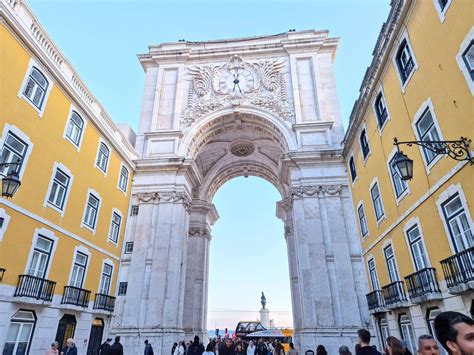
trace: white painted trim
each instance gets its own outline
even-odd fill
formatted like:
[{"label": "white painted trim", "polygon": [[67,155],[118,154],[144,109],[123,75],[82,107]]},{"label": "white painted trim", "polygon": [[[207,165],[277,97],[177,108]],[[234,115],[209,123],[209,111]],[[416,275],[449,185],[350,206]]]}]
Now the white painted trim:
[{"label": "white painted trim", "polygon": [[[100,212],[102,202],[102,198],[101,198],[99,193],[93,189],[89,188],[87,193],[84,207],[83,214],[80,227],[85,228],[92,232],[95,235],[98,223]],[[84,223],[85,214],[86,214],[87,207],[89,196],[91,194],[99,200],[99,203],[96,216],[94,228],[92,228]]]},{"label": "white painted trim", "polygon": [[[349,157],[347,160],[348,164],[347,164],[349,171],[349,179],[351,183],[352,188],[353,187],[359,178],[359,173],[357,170],[354,154],[352,149],[351,149]],[[356,176],[354,180],[352,180],[352,178],[350,166],[350,161],[351,157],[353,159],[354,167],[356,172]]]},{"label": "white painted trim", "polygon": [[[364,240],[368,237],[370,236],[370,231],[368,227],[367,217],[364,205],[362,200],[360,200],[357,205],[356,213],[355,213],[357,216],[359,228],[359,231],[362,236],[362,240]],[[364,235],[362,235],[362,228],[360,223],[359,208],[361,205],[364,212],[364,215],[366,223],[367,229],[367,233],[364,237]]]},{"label": "white painted trim", "polygon": [[0,204],[7,206],[16,211],[57,231],[93,249],[114,259],[119,261],[119,257],[111,253],[106,250],[99,247],[85,239],[72,233],[65,229],[39,216],[34,214],[27,210],[17,205],[10,201],[0,197]]},{"label": "white painted trim", "polygon": [[[22,83],[20,89],[18,93],[18,98],[23,99],[32,106],[34,110],[38,112],[38,116],[41,118],[43,116],[49,95],[54,85],[54,83],[50,76],[48,75],[46,70],[33,58],[30,59],[27,70]],[[23,93],[28,81],[31,72],[33,67],[35,67],[39,69],[41,73],[45,77],[48,82],[48,86],[45,93],[43,100],[41,109],[35,106]]]},{"label": "white painted trim", "polygon": [[379,290],[381,290],[381,286],[378,274],[378,270],[375,257],[373,254],[369,254],[366,258],[366,262],[365,265],[367,272],[368,278],[370,285],[370,289],[372,289],[372,291],[376,291],[373,287],[371,277],[369,266],[369,262],[373,259],[375,270],[377,284],[379,287],[378,291]]},{"label": "white painted trim", "polygon": [[[383,220],[387,218],[386,215],[384,204],[379,181],[377,175],[371,182],[369,186],[369,196],[372,203],[374,215],[375,219],[377,223],[377,226],[379,226]],[[379,185],[378,186],[381,203],[383,212],[383,214],[378,220],[377,218],[376,211],[374,203],[372,196],[371,191],[375,184]]]},{"label": "white painted trim", "polygon": [[[367,129],[366,124],[365,122],[362,124],[357,137],[359,146],[360,147],[361,155],[363,161],[363,165],[365,166],[368,159],[371,156],[372,152]],[[363,130],[364,132],[365,130],[365,134],[367,142],[369,148],[369,152],[365,158],[363,152],[360,138]]]},{"label": "white painted trim", "polygon": [[[421,139],[418,132],[417,125],[418,122],[421,118],[424,112],[428,109],[430,112],[433,119],[434,125],[436,129],[439,136],[439,140],[444,140],[438,121],[434,107],[430,97],[428,97],[420,106],[416,113],[415,112],[414,118],[412,122],[412,128],[415,134],[416,140],[420,141]],[[432,169],[436,164],[440,160],[445,156],[443,155],[437,155],[428,165],[422,146],[418,146],[421,155],[428,175],[430,175]]]},{"label": "white painted trim", "polygon": [[416,216],[411,218],[407,221],[403,227],[404,238],[409,252],[412,265],[414,271],[417,271],[416,265],[410,243],[408,235],[408,231],[412,229],[413,227],[417,226],[420,233],[421,241],[422,245],[424,249],[427,263],[426,267],[431,267],[431,262],[428,251],[426,247],[424,235],[422,228],[421,223],[418,216]]},{"label": "white painted trim", "polygon": [[389,179],[391,182],[395,200],[397,205],[398,206],[400,202],[406,195],[411,194],[410,188],[408,182],[409,181],[405,181],[407,185],[407,187],[403,193],[399,196],[397,198],[397,194],[395,184],[393,180],[391,171],[390,162],[398,151],[396,147],[394,147],[389,155],[388,155],[386,163],[388,171],[389,177]]},{"label": "white painted trim", "polygon": [[10,215],[8,215],[5,209],[1,208],[0,209],[0,217],[4,219],[2,228],[0,230],[0,242],[2,241],[5,233],[7,229],[11,218]]},{"label": "white painted trim", "polygon": [[[96,168],[106,177],[110,166],[110,162],[112,154],[112,150],[107,142],[101,137],[99,137],[99,141],[98,143],[96,155],[94,163],[95,168]],[[104,143],[106,147],[107,147],[109,151],[109,155],[107,160],[106,169],[104,172],[97,164],[101,143]]]},{"label": "white painted trim", "polygon": [[[418,65],[414,51],[414,49],[411,43],[407,29],[405,28],[402,33],[400,37],[394,42],[393,47],[395,50],[392,56],[392,62],[395,67],[396,72],[400,82],[402,93],[405,93],[407,86],[414,74],[418,69]],[[397,61],[397,54],[399,50],[399,46],[404,39],[406,40],[411,53],[414,64],[414,68],[404,83],[400,74],[400,73]]]},{"label": "white painted trim", "polygon": [[446,222],[442,205],[443,203],[456,194],[458,194],[465,211],[471,231],[474,231],[474,224],[472,220],[471,214],[469,210],[469,205],[464,193],[462,187],[460,183],[451,185],[447,188],[441,193],[436,201],[437,210],[440,218],[444,227],[447,239],[451,248],[452,254],[456,253],[449,227]]},{"label": "white painted trim", "polygon": [[[374,114],[374,116],[379,134],[381,136],[384,129],[388,122],[391,118],[389,108],[388,110],[388,105],[385,94],[384,95],[383,85],[380,83],[374,93],[372,101],[372,107]],[[382,97],[385,104],[387,115],[386,119],[382,126],[383,127],[379,127],[378,117],[377,113],[376,104],[376,100],[378,96],[381,92],[382,96]]]},{"label": "white painted trim", "polygon": [[49,261],[46,269],[44,278],[47,279],[50,271],[56,249],[58,244],[59,238],[55,236],[54,232],[51,231],[45,228],[36,228],[31,242],[30,250],[28,258],[26,263],[25,268],[24,274],[28,274],[29,265],[30,265],[34,250],[34,248],[40,235],[52,240],[53,244],[51,250]]},{"label": "white painted trim", "polygon": [[474,81],[471,77],[470,73],[464,61],[462,56],[468,47],[470,43],[470,42],[474,40],[474,26],[473,26],[465,37],[460,45],[460,49],[457,55],[456,56],[456,60],[465,79],[472,95],[474,96]]},{"label": "white painted trim", "polygon": [[[71,143],[78,152],[80,152],[81,145],[84,137],[87,124],[87,119],[84,118],[85,116],[75,105],[71,103],[69,111],[68,116],[63,134],[63,138]],[[81,135],[79,139],[79,143],[78,145],[69,138],[66,133],[67,132],[67,128],[71,119],[71,117],[74,110],[78,115],[79,115],[83,122],[83,127]]]},{"label": "white painted trim", "polygon": [[[126,197],[129,187],[130,171],[127,167],[123,162],[121,162],[119,171],[117,185],[117,189],[120,190]],[[127,170],[128,174],[127,180],[125,192],[120,186],[120,181],[122,168],[124,168]]]},{"label": "white painted trim", "polygon": [[87,255],[87,261],[84,272],[84,276],[82,282],[81,288],[84,288],[86,281],[87,274],[90,263],[91,257],[91,253],[87,248],[82,245],[80,245],[75,247],[74,252],[73,260],[72,261],[67,286],[71,286],[71,281],[74,266],[77,256],[78,252],[80,252],[86,255]]},{"label": "white painted trim", "polygon": [[[107,238],[107,242],[112,244],[117,247],[119,243],[120,239],[121,229],[122,231],[123,220],[123,216],[121,212],[121,211],[116,208],[113,208],[111,213],[111,217],[109,226],[109,230]],[[110,239],[112,228],[112,224],[114,212],[120,216],[120,221],[118,237],[116,242]]]},{"label": "white painted trim", "polygon": [[448,0],[448,1],[443,10],[441,8],[439,2],[439,0],[433,0],[433,3],[437,13],[440,19],[441,23],[444,23],[446,17],[446,13],[450,6],[452,2],[452,0]]},{"label": "white painted trim", "polygon": [[[51,176],[49,184],[43,205],[44,207],[48,207],[59,213],[63,217],[65,213],[69,196],[73,183],[74,177],[70,170],[60,162],[54,162]],[[69,176],[69,181],[64,200],[63,208],[62,210],[53,204],[48,201],[49,196],[52,188],[55,175],[58,168]]]},{"label": "white painted trim", "polygon": [[[402,281],[400,275],[399,265],[398,264],[396,255],[396,248],[395,248],[391,238],[387,238],[384,242],[381,247],[382,254],[385,261],[385,265],[387,269],[387,274],[390,281],[389,283],[395,282],[398,281]],[[390,274],[388,266],[387,259],[385,253],[385,249],[390,246],[392,247],[394,261],[395,263],[396,270],[397,276],[396,274],[397,280],[394,281],[390,280]]]},{"label": "white painted trim", "polygon": [[18,128],[16,126],[6,123],[3,130],[2,137],[0,143],[0,149],[4,149],[3,148],[8,132],[10,132],[17,136],[28,145],[23,161],[21,163],[21,168],[18,175],[21,180],[26,169],[26,166],[29,158],[32,153],[32,150],[34,145],[26,134]]},{"label": "white painted trim", "polygon": [[107,258],[103,259],[102,265],[101,272],[99,276],[99,280],[97,292],[100,293],[100,292],[102,285],[102,277],[104,270],[105,263],[112,267],[112,270],[110,282],[108,293],[108,295],[111,295],[112,284],[114,279],[115,265],[115,263],[110,259]]}]

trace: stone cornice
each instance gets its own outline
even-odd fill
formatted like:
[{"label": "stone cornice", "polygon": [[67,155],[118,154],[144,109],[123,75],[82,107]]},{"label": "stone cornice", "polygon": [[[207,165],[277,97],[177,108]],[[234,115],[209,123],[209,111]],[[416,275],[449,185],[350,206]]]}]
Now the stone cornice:
[{"label": "stone cornice", "polygon": [[319,197],[336,196],[340,196],[343,186],[344,185],[299,185],[301,186],[290,187],[290,195],[293,199],[309,197]]},{"label": "stone cornice", "polygon": [[136,193],[137,198],[139,202],[143,204],[152,203],[182,203],[187,210],[189,210],[191,206],[191,199],[186,192],[182,191],[170,190],[165,191],[147,192],[140,192]]}]

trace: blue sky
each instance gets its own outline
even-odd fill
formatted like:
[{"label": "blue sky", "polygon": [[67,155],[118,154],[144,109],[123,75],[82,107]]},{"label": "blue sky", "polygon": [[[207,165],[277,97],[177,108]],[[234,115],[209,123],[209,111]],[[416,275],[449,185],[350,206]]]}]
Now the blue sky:
[{"label": "blue sky", "polygon": [[[345,127],[371,56],[379,31],[389,12],[389,0],[209,0],[167,1],[81,0],[30,0],[29,3],[42,24],[61,50],[75,67],[84,81],[116,122],[127,122],[136,130],[143,90],[144,75],[135,54],[147,53],[148,45],[183,39],[194,41],[281,33],[291,29],[328,29],[332,37],[341,37],[335,68],[341,110]],[[275,218],[275,202],[281,198],[273,185],[256,178],[238,178],[227,183],[217,193],[214,201],[221,217],[214,227],[211,249],[209,304],[210,309],[208,327],[235,327],[235,322],[242,318],[255,319],[259,305],[260,291],[268,293],[268,307],[275,312],[271,315],[279,326],[291,326],[291,308],[286,251],[281,222]]]}]

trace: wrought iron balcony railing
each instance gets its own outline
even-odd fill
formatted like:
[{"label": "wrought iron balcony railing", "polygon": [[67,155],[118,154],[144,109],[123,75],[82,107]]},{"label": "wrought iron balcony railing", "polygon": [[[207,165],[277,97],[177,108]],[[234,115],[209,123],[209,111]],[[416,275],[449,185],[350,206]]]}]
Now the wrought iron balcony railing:
[{"label": "wrought iron balcony railing", "polygon": [[380,290],[374,290],[366,295],[369,310],[373,310],[382,309],[385,307],[384,299],[383,298],[382,291]]},{"label": "wrought iron balcony railing", "polygon": [[29,275],[19,275],[19,279],[14,295],[16,297],[26,297],[33,298],[50,302],[52,301],[56,284],[56,282],[41,278]]},{"label": "wrought iron balcony railing", "polygon": [[388,307],[396,305],[400,303],[404,303],[408,302],[405,292],[404,288],[403,281],[396,281],[383,287],[382,288],[383,297],[386,305]]},{"label": "wrought iron balcony railing", "polygon": [[441,264],[448,288],[450,288],[473,281],[474,281],[474,247],[471,247],[452,256],[448,258],[441,261]]},{"label": "wrought iron balcony railing", "polygon": [[108,311],[113,312],[115,303],[115,297],[110,296],[105,294],[97,293],[95,295],[95,299],[93,307],[95,309],[100,309]]},{"label": "wrought iron balcony railing", "polygon": [[409,296],[411,300],[424,296],[426,296],[437,293],[440,293],[440,291],[436,276],[436,272],[435,268],[425,268],[420,270],[405,277],[405,279]]},{"label": "wrought iron balcony railing", "polygon": [[91,291],[71,286],[65,286],[63,296],[60,304],[69,304],[78,306],[83,307],[88,307]]}]

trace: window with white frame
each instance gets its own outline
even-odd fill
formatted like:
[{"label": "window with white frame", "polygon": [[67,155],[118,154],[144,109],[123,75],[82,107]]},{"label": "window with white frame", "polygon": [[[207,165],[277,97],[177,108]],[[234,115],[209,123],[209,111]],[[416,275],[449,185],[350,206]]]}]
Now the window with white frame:
[{"label": "window with white frame", "polygon": [[374,104],[375,111],[378,125],[379,129],[381,129],[386,121],[388,117],[388,113],[384,97],[382,92],[380,92],[376,97]]},{"label": "window with white frame", "polygon": [[100,202],[99,198],[98,198],[91,193],[89,193],[86,206],[86,211],[85,211],[83,223],[87,226],[93,229],[95,229],[98,212]]},{"label": "window with white frame", "polygon": [[372,290],[380,290],[380,288],[378,280],[377,273],[375,265],[375,262],[373,258],[372,258],[368,260],[368,266]]},{"label": "window with white frame", "polygon": [[407,347],[413,355],[417,350],[416,343],[412,323],[410,318],[407,314],[403,313],[399,315],[399,325],[402,338],[404,340],[407,342]]},{"label": "window with white frame", "polygon": [[5,210],[6,209],[0,208],[0,242],[1,242],[8,227],[10,219],[10,215],[7,214]]},{"label": "window with white frame", "polygon": [[357,173],[355,165],[354,158],[352,155],[349,160],[349,168],[352,182],[354,182],[357,177]]},{"label": "window with white frame", "polygon": [[47,270],[50,260],[54,241],[41,235],[36,239],[33,251],[27,271],[28,275],[40,278],[45,278]]},{"label": "window with white frame", "polygon": [[81,140],[84,128],[84,121],[81,117],[76,111],[72,111],[71,115],[68,121],[66,129],[66,137],[77,147],[79,147]]},{"label": "window with white frame", "polygon": [[134,246],[134,242],[126,242],[125,245],[125,254],[131,254],[133,251]]},{"label": "window with white frame", "polygon": [[471,40],[471,41],[466,49],[462,54],[462,58],[467,69],[471,77],[471,80],[474,81],[474,40]]},{"label": "window with white frame", "polygon": [[398,281],[399,281],[399,277],[395,258],[392,245],[390,244],[384,248],[384,252],[387,268],[389,275],[389,277],[392,283]]},{"label": "window with white frame", "polygon": [[407,182],[406,180],[402,180],[395,168],[394,166],[394,162],[395,156],[393,156],[391,160],[389,162],[389,168],[391,177],[393,184],[393,185],[397,199],[403,195],[406,190],[407,192],[408,186]]},{"label": "window with white frame", "polygon": [[109,294],[112,276],[113,268],[112,266],[106,263],[104,263],[101,277],[101,281],[99,293],[106,295],[108,295]]},{"label": "window with white frame", "polygon": [[128,181],[129,173],[127,168],[123,166],[122,166],[120,171],[119,182],[119,187],[122,191],[126,192],[127,190]]},{"label": "window with white frame", "polygon": [[411,253],[414,261],[416,271],[418,271],[427,267],[428,267],[428,262],[419,226],[415,225],[406,231]]},{"label": "window with white frame", "polygon": [[370,148],[367,137],[366,131],[367,130],[363,129],[360,134],[359,141],[360,139],[360,144],[363,157],[363,159],[366,159],[370,152]]},{"label": "window with white frame", "polygon": [[378,183],[376,182],[372,187],[370,190],[372,201],[377,222],[378,221],[384,216],[384,210],[382,201],[381,197]]},{"label": "window with white frame", "polygon": [[114,212],[112,213],[112,217],[109,235],[109,240],[113,242],[113,243],[117,243],[119,238],[120,229],[121,223],[121,217],[118,213]]},{"label": "window with white frame", "polygon": [[[386,317],[387,316],[382,316],[379,321],[379,329],[381,337],[381,342],[384,343],[390,334],[389,331],[388,323]],[[383,347],[385,347],[385,344],[383,344],[382,343]]]},{"label": "window with white frame", "polygon": [[105,143],[101,142],[99,146],[99,148],[96,165],[105,173],[107,170],[108,161],[110,153],[110,151],[108,147],[107,147]]},{"label": "window with white frame", "polygon": [[70,176],[59,168],[56,168],[52,178],[52,182],[51,187],[48,198],[48,203],[52,205],[60,210],[64,210],[64,205],[66,198],[70,182]]},{"label": "window with white frame", "polygon": [[[416,127],[419,137],[420,141],[440,141],[440,135],[435,124],[432,114],[428,106],[416,123]],[[434,152],[423,146],[423,152],[428,166],[438,155]]]},{"label": "window with white frame", "polygon": [[19,163],[19,165],[10,165],[9,167],[5,167],[1,168],[0,173],[6,176],[7,175],[13,172],[19,172],[24,161],[28,148],[28,144],[26,143],[13,133],[9,131],[5,139],[1,152],[0,159],[0,163]]},{"label": "window with white frame", "polygon": [[358,208],[358,213],[359,223],[361,231],[362,236],[365,237],[368,233],[367,221],[366,220],[365,213],[364,209],[363,204],[360,204]]},{"label": "window with white frame", "polygon": [[30,345],[36,321],[36,317],[34,311],[24,310],[21,309],[15,313],[11,319],[9,327],[7,332],[3,351],[3,355],[23,355],[29,353],[29,345]]},{"label": "window with white frame", "polygon": [[119,283],[118,296],[125,295],[126,295],[128,284],[128,282],[121,282]]},{"label": "window with white frame", "polygon": [[460,198],[459,194],[457,193],[443,203],[442,206],[444,217],[449,230],[450,235],[457,253],[474,246],[474,241],[473,232],[471,229],[472,222],[466,212],[466,208]]},{"label": "window with white frame", "polygon": [[[432,308],[428,308],[427,312],[426,313],[426,320],[428,328],[429,333],[436,339],[436,335],[434,331],[434,321],[435,317],[441,313],[441,311],[438,307],[434,307]],[[443,347],[439,346],[439,354],[442,355],[448,355]]]},{"label": "window with white frame", "polygon": [[79,288],[82,288],[85,275],[86,267],[87,267],[88,257],[87,255],[83,253],[78,251],[75,257],[71,276],[70,285],[71,286]]},{"label": "window with white frame", "polygon": [[408,79],[415,68],[415,64],[411,50],[408,43],[406,39],[403,39],[400,44],[395,58],[400,76],[403,84],[405,84]]},{"label": "window with white frame", "polygon": [[26,85],[23,91],[23,95],[36,107],[41,111],[42,108],[49,84],[49,83],[45,76],[41,73],[39,69],[33,66],[28,77]]}]

